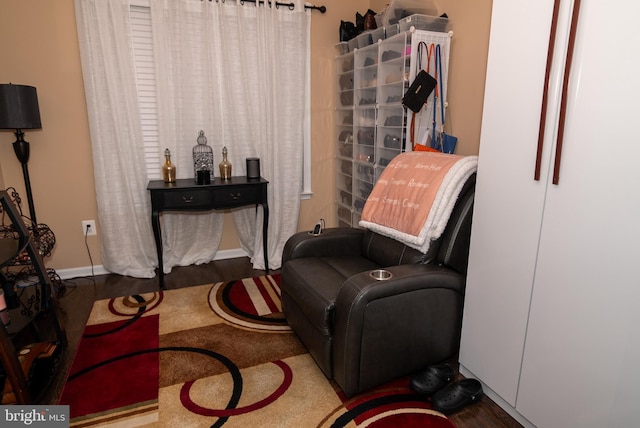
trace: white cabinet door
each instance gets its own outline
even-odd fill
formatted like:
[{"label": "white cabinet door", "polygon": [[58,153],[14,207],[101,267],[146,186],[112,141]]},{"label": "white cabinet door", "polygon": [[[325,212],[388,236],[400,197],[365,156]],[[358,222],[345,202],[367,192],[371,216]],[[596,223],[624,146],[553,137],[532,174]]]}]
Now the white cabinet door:
[{"label": "white cabinet door", "polygon": [[542,181],[533,181],[550,26],[554,1],[494,0],[477,181],[460,355],[460,363],[489,386],[507,402],[515,406],[542,216],[551,147],[545,145]]},{"label": "white cabinet door", "polygon": [[640,278],[638,266],[640,262],[640,167],[640,143],[638,133],[640,86],[640,62],[637,51],[640,46],[640,34],[637,30],[637,18],[640,14],[640,2],[618,1],[582,1],[574,62],[570,81],[566,128],[559,185],[550,185],[547,195],[519,390],[516,409],[539,427],[626,427],[638,425],[638,403],[640,399],[640,371],[636,368],[640,358]]}]

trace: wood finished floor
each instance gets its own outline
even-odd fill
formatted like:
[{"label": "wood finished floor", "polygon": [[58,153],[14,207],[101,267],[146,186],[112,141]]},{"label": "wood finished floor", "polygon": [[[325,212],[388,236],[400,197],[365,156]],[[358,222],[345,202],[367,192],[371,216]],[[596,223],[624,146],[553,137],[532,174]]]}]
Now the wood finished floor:
[{"label": "wood finished floor", "polygon": [[[63,367],[45,397],[43,403],[56,404],[63,387],[66,376],[94,301],[109,298],[157,290],[157,279],[143,279],[113,275],[101,275],[90,278],[78,278],[65,281],[66,291],[58,301],[69,343],[69,348],[65,356]],[[264,271],[254,270],[246,257],[212,262],[204,265],[174,268],[172,272],[164,277],[167,290],[197,285],[263,275]],[[492,401],[488,397],[484,397],[481,402],[470,406],[449,417],[458,428],[503,428],[522,427],[519,423],[512,418]]]}]

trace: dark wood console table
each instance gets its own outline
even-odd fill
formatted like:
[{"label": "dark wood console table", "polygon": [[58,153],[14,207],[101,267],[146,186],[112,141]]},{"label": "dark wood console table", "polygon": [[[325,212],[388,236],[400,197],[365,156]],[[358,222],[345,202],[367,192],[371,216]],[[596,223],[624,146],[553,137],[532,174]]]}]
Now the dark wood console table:
[{"label": "dark wood console table", "polygon": [[250,205],[261,205],[263,209],[263,242],[265,269],[268,270],[267,234],[268,228],[267,180],[263,178],[249,179],[244,176],[237,176],[226,180],[216,177],[209,185],[196,185],[193,179],[179,179],[174,183],[166,183],[161,180],[151,180],[146,188],[150,191],[152,207],[151,219],[157,251],[160,289],[164,288],[163,253],[160,223],[160,213],[164,211],[205,211],[230,209]]}]

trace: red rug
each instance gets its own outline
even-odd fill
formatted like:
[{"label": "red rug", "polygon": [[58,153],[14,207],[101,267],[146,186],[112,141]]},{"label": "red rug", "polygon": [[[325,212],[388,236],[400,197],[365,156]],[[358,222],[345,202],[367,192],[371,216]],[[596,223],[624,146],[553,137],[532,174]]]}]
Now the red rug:
[{"label": "red rug", "polygon": [[327,380],[286,323],[280,305],[279,275],[274,275],[95,302],[59,404],[70,404],[71,426],[78,427],[101,425],[167,427],[357,427],[407,427],[452,428],[453,424],[443,415],[432,410],[428,401],[412,393],[408,386],[408,379],[401,379],[350,399],[346,398],[335,384]]}]

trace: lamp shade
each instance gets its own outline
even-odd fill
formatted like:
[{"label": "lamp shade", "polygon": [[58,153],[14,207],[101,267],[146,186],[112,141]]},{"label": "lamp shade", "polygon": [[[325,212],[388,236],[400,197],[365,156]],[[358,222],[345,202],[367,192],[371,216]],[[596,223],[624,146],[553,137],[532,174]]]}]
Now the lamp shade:
[{"label": "lamp shade", "polygon": [[31,86],[8,84],[0,84],[0,129],[41,129],[41,122],[37,95],[36,88]]}]

